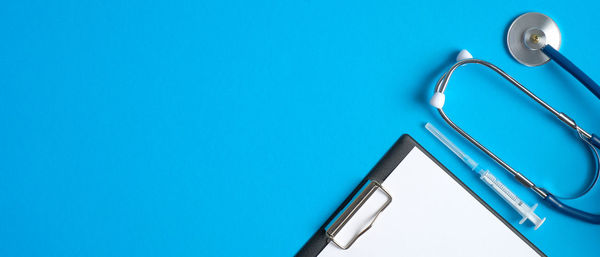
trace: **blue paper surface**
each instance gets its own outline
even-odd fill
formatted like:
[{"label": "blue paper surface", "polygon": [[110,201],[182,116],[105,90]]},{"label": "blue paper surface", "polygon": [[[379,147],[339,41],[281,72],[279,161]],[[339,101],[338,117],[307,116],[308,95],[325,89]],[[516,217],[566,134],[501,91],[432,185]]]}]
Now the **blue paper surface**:
[{"label": "blue paper surface", "polygon": [[[290,256],[296,252],[403,133],[411,135],[549,256],[588,256],[600,253],[600,226],[586,224],[561,215],[542,204],[537,213],[548,218],[539,230],[518,223],[519,217],[422,127],[429,120],[472,156],[484,162],[494,174],[530,205],[540,201],[448,128],[428,103],[435,81],[450,66],[459,50],[467,47],[475,57],[497,64],[549,103],[569,115],[590,132],[600,131],[600,101],[553,62],[533,69],[516,63],[505,49],[505,32],[512,19],[527,11],[543,12],[556,20],[564,36],[559,50],[593,78],[599,80],[598,54],[589,48],[599,40],[598,2],[590,1],[574,4],[562,1],[494,1],[369,2],[349,1],[10,1],[0,7],[0,90],[0,172],[0,256]],[[469,65],[456,72],[447,92],[447,113],[471,134],[536,183],[560,195],[571,195],[584,188],[592,173],[593,159],[571,130],[495,74],[479,66]],[[600,189],[595,188],[588,196],[568,203],[600,214]]]}]

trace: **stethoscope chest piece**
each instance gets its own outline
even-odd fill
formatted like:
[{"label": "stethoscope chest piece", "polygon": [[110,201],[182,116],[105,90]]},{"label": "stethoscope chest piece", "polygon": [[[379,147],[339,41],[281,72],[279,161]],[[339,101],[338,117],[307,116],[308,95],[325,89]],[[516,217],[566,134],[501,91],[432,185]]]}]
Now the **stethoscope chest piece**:
[{"label": "stethoscope chest piece", "polygon": [[561,43],[561,36],[560,31],[556,23],[550,18],[544,14],[533,12],[529,12],[517,17],[510,26],[507,33],[507,43],[508,49],[512,56],[519,62],[527,66],[538,66],[544,64],[550,60],[540,49],[548,44],[558,51]]}]

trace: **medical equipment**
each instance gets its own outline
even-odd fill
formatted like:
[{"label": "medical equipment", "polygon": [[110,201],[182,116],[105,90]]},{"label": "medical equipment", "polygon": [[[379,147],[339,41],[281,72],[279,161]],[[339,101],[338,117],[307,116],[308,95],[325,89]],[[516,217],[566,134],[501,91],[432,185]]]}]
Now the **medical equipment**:
[{"label": "medical equipment", "polygon": [[550,18],[543,14],[534,12],[530,12],[517,17],[510,26],[507,33],[507,46],[512,56],[521,63],[527,66],[538,66],[546,63],[551,59],[571,74],[592,92],[596,97],[600,98],[600,86],[558,51],[561,44],[561,33],[556,23]]},{"label": "medical equipment", "polygon": [[[455,64],[437,81],[433,96],[430,101],[430,104],[437,108],[441,116],[451,127],[508,171],[523,185],[529,188],[545,200],[547,204],[565,214],[584,221],[595,224],[600,224],[600,214],[593,214],[576,209],[565,204],[556,196],[552,194],[545,189],[537,186],[522,174],[514,169],[476,140],[452,121],[443,110],[445,99],[444,93],[450,78],[456,69],[466,64],[479,64],[489,68],[497,73],[545,108],[553,114],[560,120],[576,131],[581,139],[585,142],[592,151],[596,160],[596,165],[594,178],[588,187],[582,193],[575,197],[579,197],[588,192],[594,185],[598,179],[600,171],[600,159],[596,148],[600,148],[600,138],[594,134],[589,133],[577,125],[575,121],[565,114],[556,110],[538,97],[513,78],[499,68],[488,62],[477,59],[470,58],[466,59],[457,59],[457,63]],[[464,49],[458,57],[470,56]]]},{"label": "medical equipment", "polygon": [[426,123],[425,127],[430,132],[465,163],[468,165],[471,170],[475,171],[480,175],[480,179],[503,199],[516,211],[523,217],[518,224],[523,224],[525,220],[529,220],[535,225],[534,229],[537,230],[547,218],[542,219],[533,212],[538,207],[537,203],[530,207],[519,198],[486,169],[482,168],[469,156],[463,152],[430,123]]}]

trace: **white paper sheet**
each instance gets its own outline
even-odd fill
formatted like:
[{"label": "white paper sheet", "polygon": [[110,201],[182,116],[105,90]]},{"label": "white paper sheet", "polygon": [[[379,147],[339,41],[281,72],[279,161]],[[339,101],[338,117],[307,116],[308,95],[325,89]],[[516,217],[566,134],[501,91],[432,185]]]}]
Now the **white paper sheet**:
[{"label": "white paper sheet", "polygon": [[[416,146],[381,185],[393,196],[392,202],[378,218],[371,229],[363,235],[347,250],[341,250],[331,242],[325,247],[319,256],[327,257],[342,256],[456,256],[464,257],[471,256],[540,256],[539,254],[463,188],[422,152]],[[385,198],[383,194],[373,194],[360,211],[347,223],[348,229],[341,230],[339,236],[347,239],[351,233],[358,231],[369,219]]]}]

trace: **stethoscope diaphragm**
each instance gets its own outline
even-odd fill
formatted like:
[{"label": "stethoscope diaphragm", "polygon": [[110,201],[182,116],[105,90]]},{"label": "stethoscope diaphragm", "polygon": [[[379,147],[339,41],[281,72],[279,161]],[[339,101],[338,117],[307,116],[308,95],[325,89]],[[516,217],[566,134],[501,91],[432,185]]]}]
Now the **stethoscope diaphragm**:
[{"label": "stethoscope diaphragm", "polygon": [[551,59],[546,55],[540,49],[547,45],[549,45],[558,50],[561,44],[561,33],[556,23],[549,17],[543,14],[535,12],[529,12],[517,17],[510,26],[507,33],[507,46],[510,53],[517,61],[527,66],[538,66],[546,63]]}]

